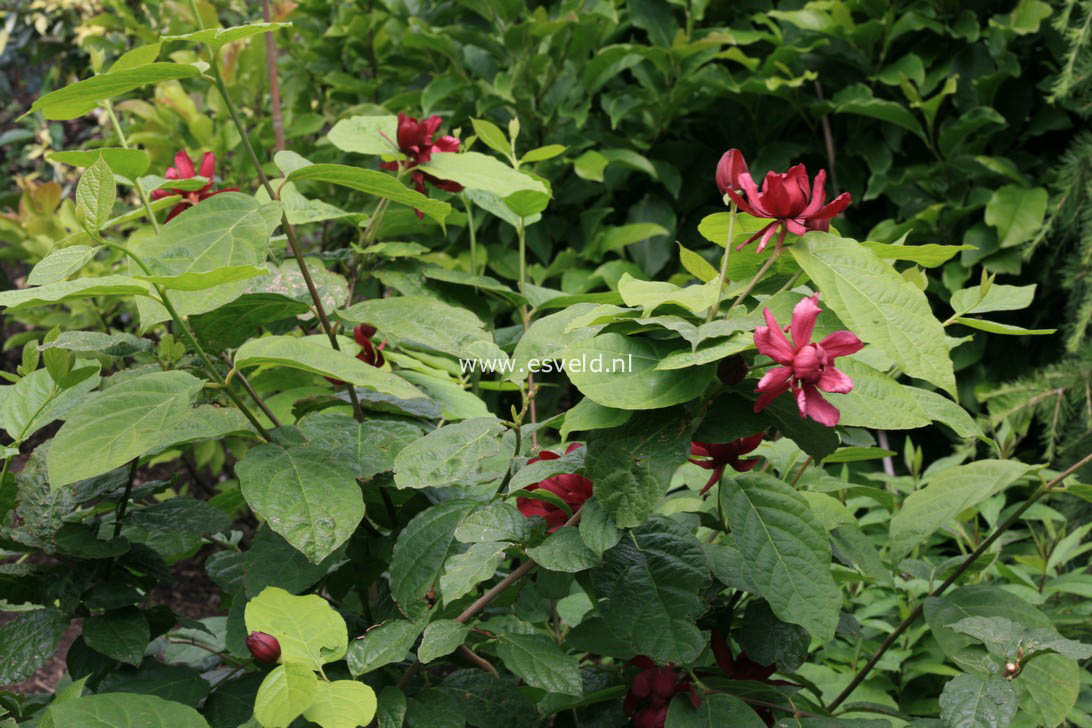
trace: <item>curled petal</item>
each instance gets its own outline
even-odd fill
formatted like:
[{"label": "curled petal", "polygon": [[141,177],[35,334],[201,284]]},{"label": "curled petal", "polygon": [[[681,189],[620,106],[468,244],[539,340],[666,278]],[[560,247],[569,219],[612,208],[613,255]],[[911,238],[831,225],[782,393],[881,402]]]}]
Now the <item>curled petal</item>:
[{"label": "curled petal", "polygon": [[210,184],[215,174],[215,169],[216,159],[214,154],[210,152],[206,152],[202,159],[198,173],[200,176],[205,177],[210,180]]},{"label": "curled petal", "polygon": [[761,253],[765,248],[775,232],[780,228],[780,232],[777,244],[779,248],[785,237],[785,228],[782,220],[775,220],[774,223],[766,227],[763,233],[759,244],[756,249],[756,253]]},{"label": "curled petal", "polygon": [[767,306],[763,311],[768,325],[756,327],[754,334],[754,342],[759,352],[775,360],[780,364],[787,366],[791,365],[796,350],[788,341],[770,310]]},{"label": "curled petal", "polygon": [[720,480],[724,470],[723,464],[722,466],[715,468],[708,480],[700,492],[700,495],[703,495],[710,490],[710,488]]},{"label": "curled petal", "polygon": [[[793,374],[793,369],[789,366],[783,366],[781,367],[776,367],[767,372],[758,383],[756,391],[765,392],[776,388],[789,381]],[[741,452],[748,452],[754,449],[754,446],[749,449]]]},{"label": "curled petal", "polygon": [[795,235],[800,236],[804,235],[808,229],[803,221],[805,218],[794,218],[785,220],[784,223],[788,231]]},{"label": "curled petal", "polygon": [[761,462],[762,458],[758,457],[740,460],[733,464],[734,469],[739,472],[746,472],[752,469]]},{"label": "curled petal", "polygon": [[793,396],[797,404],[799,413],[801,417],[807,417],[808,413],[808,406],[807,393],[805,387],[798,386],[797,383],[793,382],[792,387]]},{"label": "curled petal", "polygon": [[762,394],[757,400],[753,409],[755,413],[759,412],[766,408],[774,399],[789,390],[789,381],[785,381],[767,390],[761,390]]},{"label": "curled petal", "polygon": [[813,219],[823,219],[828,220],[838,215],[846,209],[852,201],[850,193],[844,191],[828,204],[823,207],[814,214],[810,216]]},{"label": "curled petal", "polygon": [[435,143],[435,147],[442,152],[458,152],[460,144],[460,139],[450,135],[446,135],[439,138]]},{"label": "curled petal", "polygon": [[859,351],[863,348],[864,344],[856,335],[847,330],[831,333],[819,342],[819,346],[832,358],[851,355]]},{"label": "curled petal", "polygon": [[[766,218],[770,217],[764,211],[753,206],[738,193],[734,190],[729,189],[725,192],[741,211],[758,218]],[[749,177],[745,174],[740,176],[741,181],[745,177]]]},{"label": "curled petal", "polygon": [[[816,176],[810,194],[810,199],[807,205],[799,214],[800,217],[806,218],[814,216],[823,206],[826,198],[825,186],[826,178],[826,170],[820,170]],[[806,171],[805,173],[805,182],[806,180]]]},{"label": "curled petal", "polygon": [[761,443],[764,437],[764,433],[761,432],[746,438],[742,438],[737,442],[739,443],[737,452],[741,455],[748,453],[756,449]]},{"label": "curled petal", "polygon": [[801,299],[794,307],[790,326],[792,335],[792,340],[794,347],[797,351],[810,343],[817,317],[821,311],[818,305],[819,293],[812,296]]},{"label": "curled petal", "polygon": [[840,416],[839,410],[822,397],[815,385],[808,384],[800,391],[806,398],[806,412],[807,416],[819,423],[829,427],[834,427],[838,423]]},{"label": "curled petal", "polygon": [[843,372],[832,366],[826,369],[816,383],[816,386],[821,390],[826,392],[843,394],[851,392],[853,388],[853,382],[851,378]]}]

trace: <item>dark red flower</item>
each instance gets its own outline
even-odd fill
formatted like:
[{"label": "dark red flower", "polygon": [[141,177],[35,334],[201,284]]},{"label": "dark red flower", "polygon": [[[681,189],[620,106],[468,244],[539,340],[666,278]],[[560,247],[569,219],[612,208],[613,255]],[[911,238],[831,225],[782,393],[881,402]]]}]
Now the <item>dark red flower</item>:
[{"label": "dark red flower", "polygon": [[[545,479],[539,482],[526,486],[524,490],[532,491],[540,489],[545,490],[559,497],[575,514],[593,494],[593,482],[580,474],[560,474]],[[569,517],[565,510],[549,502],[532,498],[517,497],[517,507],[525,517],[539,516],[544,518],[548,525],[547,532],[551,533],[562,527]],[[528,465],[539,461],[557,459],[561,456],[551,451],[542,451],[538,456],[529,460]],[[567,454],[580,447],[580,443],[572,443],[565,452]]]},{"label": "dark red flower", "polygon": [[[777,669],[775,664],[763,666],[754,661],[742,650],[737,657],[733,655],[722,632],[717,629],[712,629],[711,647],[717,663],[724,675],[733,680],[752,681],[778,686],[801,687],[797,684],[787,681],[769,679]],[[755,709],[769,727],[773,725],[773,714],[770,708],[756,708]]]},{"label": "dark red flower", "polygon": [[742,188],[740,181],[740,175],[749,172],[746,162],[741,151],[734,148],[723,154],[717,165],[715,177],[716,183],[722,194],[726,194],[730,189],[738,193]]},{"label": "dark red flower", "polygon": [[[377,333],[376,327],[366,324],[360,324],[354,328],[354,339],[358,345],[362,347],[362,351],[356,355],[356,359],[381,369],[385,362],[382,350],[385,346],[385,340],[376,347],[370,339]],[[329,377],[325,377],[326,380],[337,386],[345,384],[342,380]]]},{"label": "dark red flower", "polygon": [[277,639],[271,635],[263,632],[256,631],[250,633],[245,640],[245,644],[255,659],[264,663],[273,663],[277,661],[281,654],[281,648]]},{"label": "dark red flower", "polygon": [[[434,140],[435,135],[443,120],[440,116],[434,115],[422,121],[400,112],[398,116],[397,135],[397,144],[401,152],[407,156],[406,160],[379,163],[380,168],[389,171],[412,168],[430,161],[433,154],[437,152],[457,152],[461,141],[454,136],[446,135]],[[442,180],[423,172],[415,171],[411,173],[416,190],[422,194],[426,192],[425,181],[442,190],[454,193],[460,192],[463,188],[460,184],[449,180]],[[418,218],[423,217],[423,213],[417,210]]]},{"label": "dark red flower", "polygon": [[701,697],[695,689],[686,673],[671,666],[659,666],[647,657],[642,655],[632,659],[626,664],[642,668],[632,680],[624,701],[623,710],[637,728],[664,728],[671,699],[678,693],[687,693],[691,704],[697,709],[701,703]]},{"label": "dark red flower", "polygon": [[768,307],[763,310],[768,325],[757,327],[754,332],[754,342],[759,352],[773,359],[781,365],[770,370],[759,381],[756,391],[762,393],[754,405],[754,412],[762,411],[775,398],[791,388],[801,416],[810,418],[829,427],[836,426],[840,417],[839,411],[822,397],[819,390],[835,393],[848,393],[854,388],[851,378],[833,366],[835,357],[851,355],[865,346],[856,335],[847,330],[832,333],[817,343],[812,343],[811,339],[817,317],[821,310],[817,305],[819,293],[798,302],[794,308],[790,325],[786,328],[792,331],[792,343],[788,340]]},{"label": "dark red flower", "polygon": [[715,483],[719,481],[726,466],[730,466],[739,473],[751,470],[760,462],[761,458],[740,459],[741,456],[756,449],[763,440],[763,432],[755,435],[725,443],[691,442],[690,454],[702,459],[689,458],[689,462],[713,471],[708,481],[700,492],[703,496]]},{"label": "dark red flower", "polygon": [[[759,218],[772,218],[771,222],[758,231],[736,249],[740,249],[761,236],[757,251],[761,253],[774,233],[780,228],[777,246],[781,246],[787,231],[799,236],[810,230],[828,231],[831,219],[842,212],[852,202],[849,192],[841,194],[826,205],[826,170],[821,170],[811,184],[805,166],[800,163],[784,173],[767,172],[760,190],[746,168],[746,164],[740,155],[737,162],[730,162],[725,173],[725,182],[737,182],[738,186],[720,187],[742,211]],[[718,164],[718,186],[722,180]],[[746,199],[741,195],[741,191],[746,194]]]},{"label": "dark red flower", "polygon": [[168,222],[187,208],[194,205],[207,198],[224,192],[239,191],[237,187],[233,187],[217,190],[212,190],[215,172],[216,158],[211,152],[205,152],[199,170],[195,170],[194,164],[189,154],[185,150],[181,150],[174,157],[175,166],[167,169],[164,175],[167,179],[187,179],[199,175],[209,180],[205,186],[195,191],[187,191],[178,189],[162,188],[151,191],[151,199],[155,200],[176,194],[181,195],[183,199],[171,209],[166,218]]},{"label": "dark red flower", "polygon": [[728,386],[733,386],[743,381],[749,369],[748,365],[743,356],[739,354],[735,354],[724,359],[718,364],[717,374],[718,379],[724,384]]}]

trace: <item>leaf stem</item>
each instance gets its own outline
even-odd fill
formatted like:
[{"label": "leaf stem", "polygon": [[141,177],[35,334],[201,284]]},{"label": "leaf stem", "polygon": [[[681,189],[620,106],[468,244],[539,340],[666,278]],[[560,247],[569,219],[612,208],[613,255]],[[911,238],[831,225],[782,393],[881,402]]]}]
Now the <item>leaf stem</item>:
[{"label": "leaf stem", "polygon": [[744,289],[726,311],[726,315],[732,311],[753,289],[759,282],[775,261],[781,254],[782,248],[778,247],[770,256]]},{"label": "leaf stem", "polygon": [[283,425],[242,373],[242,372],[236,369],[232,361],[225,352],[222,357],[225,362],[234,372],[234,375],[240,382],[251,397],[276,428],[282,427]]},{"label": "leaf stem", "polygon": [[[943,594],[966,571],[977,561],[979,557],[1033,505],[1067,477],[1092,461],[1092,452],[1069,467],[1039,489],[1002,523],[997,526],[990,534],[937,588],[929,592],[928,597],[934,597]],[[828,705],[828,709],[833,712],[861,683],[899,636],[909,628],[923,612],[925,600],[921,600],[914,608],[884,640],[876,652],[854,677],[844,690]]]},{"label": "leaf stem", "polygon": [[126,514],[128,503],[130,499],[133,487],[138,464],[140,458],[134,458],[131,462],[127,482],[122,496],[117,506],[115,514],[115,520],[113,534],[112,538],[116,540],[120,535],[122,528],[122,523]]},{"label": "leaf stem", "polygon": [[736,218],[736,205],[733,200],[730,204],[730,214],[729,227],[727,239],[722,257],[721,264],[717,280],[718,280],[716,303],[710,306],[706,318],[707,323],[713,320],[723,300],[723,291],[727,273],[727,268],[729,257],[733,243],[735,222]]},{"label": "leaf stem", "polygon": [[[156,234],[158,234],[160,229],[159,223],[148,199],[147,194],[138,180],[134,178],[133,182],[143,206]],[[109,117],[122,145],[123,148],[128,149],[130,148],[110,100],[105,100],[103,103]]]}]

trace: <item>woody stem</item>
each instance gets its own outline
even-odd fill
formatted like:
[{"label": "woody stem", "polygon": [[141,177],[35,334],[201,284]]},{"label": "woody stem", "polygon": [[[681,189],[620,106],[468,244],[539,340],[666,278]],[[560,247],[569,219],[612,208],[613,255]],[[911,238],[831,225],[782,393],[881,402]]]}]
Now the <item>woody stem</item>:
[{"label": "woody stem", "polygon": [[732,244],[733,246],[735,220],[736,218],[736,205],[733,200],[730,204],[730,212],[729,229],[724,251],[722,257],[718,278],[717,293],[716,303],[709,308],[706,319],[707,323],[713,320],[723,300],[723,291],[727,273],[727,267]]}]

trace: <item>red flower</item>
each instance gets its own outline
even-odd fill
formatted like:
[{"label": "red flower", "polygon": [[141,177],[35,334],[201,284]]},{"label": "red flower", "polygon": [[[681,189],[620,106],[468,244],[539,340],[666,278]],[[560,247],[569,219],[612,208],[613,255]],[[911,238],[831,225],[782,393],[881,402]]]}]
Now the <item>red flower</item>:
[{"label": "red flower", "polygon": [[[539,489],[545,490],[559,497],[575,513],[593,495],[593,482],[580,474],[562,474],[547,478],[539,482],[526,486],[524,490],[532,491]],[[562,527],[569,517],[565,510],[549,502],[532,498],[517,497],[517,507],[525,517],[542,516],[548,523],[547,533],[551,533]],[[538,456],[529,460],[528,464],[544,460],[557,459],[561,456],[551,451],[542,451]],[[572,443],[565,452],[567,454],[580,447],[580,443]]]},{"label": "red flower", "polygon": [[255,631],[250,633],[245,640],[245,644],[255,659],[264,663],[272,663],[277,661],[281,654],[281,648],[277,639],[267,633]]},{"label": "red flower", "polygon": [[623,709],[627,716],[632,717],[635,728],[664,728],[671,699],[678,693],[687,693],[691,704],[697,709],[701,703],[701,698],[685,673],[670,666],[658,666],[650,659],[644,655],[633,658],[628,664],[638,667],[642,670],[634,676],[623,704]]},{"label": "red flower", "polygon": [[[721,188],[742,211],[759,218],[772,218],[771,222],[757,232],[736,249],[740,249],[761,236],[757,252],[762,252],[775,231],[781,229],[776,245],[781,246],[787,231],[799,236],[810,230],[828,231],[830,219],[841,213],[851,202],[850,193],[842,193],[827,205],[825,192],[826,170],[820,170],[809,188],[809,177],[804,165],[798,164],[784,173],[767,172],[760,191],[747,169],[740,154],[737,159],[721,160],[725,167],[724,180],[729,186],[722,185],[721,165],[718,165],[717,181]],[[740,194],[741,190],[746,193],[746,201]],[[724,156],[730,155],[738,150],[732,150]]]},{"label": "red flower", "polygon": [[[457,152],[461,141],[452,135],[444,135],[434,141],[433,138],[443,120],[440,116],[434,115],[422,121],[399,112],[398,116],[397,143],[399,150],[410,159],[405,160],[379,163],[380,168],[389,171],[411,168],[429,162],[433,153],[440,152]],[[442,180],[423,172],[416,171],[411,174],[417,191],[425,195],[425,181],[440,189],[454,193],[460,192],[463,188],[460,184],[447,180]],[[417,210],[418,218],[423,217],[423,213]]]},{"label": "red flower", "polygon": [[730,466],[738,472],[746,472],[753,468],[762,460],[758,457],[741,460],[740,456],[756,449],[763,439],[763,432],[752,436],[735,440],[727,443],[721,443],[691,442],[690,455],[710,459],[704,460],[699,460],[692,457],[688,461],[713,472],[701,492],[703,496],[715,483],[719,481],[726,466]]},{"label": "red flower", "polygon": [[[354,328],[354,339],[358,345],[362,347],[362,351],[356,355],[356,359],[381,369],[385,362],[382,351],[385,346],[385,340],[377,348],[370,339],[378,332],[376,328],[367,324],[360,324]],[[345,384],[342,380],[329,377],[324,378],[336,386]]]},{"label": "red flower", "polygon": [[[711,645],[716,661],[724,675],[733,680],[761,682],[769,685],[799,687],[796,683],[782,680],[772,680],[768,678],[776,671],[776,664],[764,666],[752,660],[743,650],[734,658],[722,632],[717,629],[712,629]],[[770,708],[754,708],[769,727],[773,725],[773,714]]]},{"label": "red flower", "polygon": [[715,177],[717,185],[722,194],[726,194],[730,189],[738,193],[742,188],[740,181],[740,175],[749,172],[748,168],[742,153],[737,149],[733,148],[723,154],[717,165]]},{"label": "red flower", "polygon": [[768,406],[772,400],[791,388],[802,417],[808,417],[831,428],[838,423],[840,412],[820,395],[820,390],[835,393],[848,393],[854,388],[851,378],[833,366],[835,357],[850,355],[860,350],[864,345],[856,335],[846,330],[832,333],[817,343],[810,343],[814,327],[820,309],[817,304],[819,293],[800,301],[794,308],[790,326],[792,337],[791,344],[767,306],[763,311],[768,325],[757,327],[754,333],[754,342],[759,352],[773,359],[781,365],[770,370],[760,380],[756,391],[762,393],[753,407],[756,413]]},{"label": "red flower", "polygon": [[187,179],[199,175],[210,180],[205,186],[195,191],[159,188],[151,192],[151,199],[155,200],[177,194],[184,198],[170,210],[166,218],[168,222],[187,208],[194,205],[207,198],[223,192],[238,191],[236,187],[227,188],[213,191],[212,186],[215,173],[216,157],[210,152],[206,152],[203,156],[199,171],[195,169],[192,159],[185,150],[181,150],[174,157],[175,166],[167,169],[164,176],[168,179]]}]

